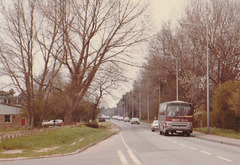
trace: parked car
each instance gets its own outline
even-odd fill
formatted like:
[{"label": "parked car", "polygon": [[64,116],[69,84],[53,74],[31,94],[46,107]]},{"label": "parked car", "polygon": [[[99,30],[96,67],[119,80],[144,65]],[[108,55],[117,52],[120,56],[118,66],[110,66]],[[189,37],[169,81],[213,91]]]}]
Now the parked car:
[{"label": "parked car", "polygon": [[151,128],[152,132],[159,130],[159,124],[158,120],[154,120],[151,125]]},{"label": "parked car", "polygon": [[130,122],[130,121],[129,117],[125,117],[124,120],[124,122]]},{"label": "parked car", "polygon": [[139,118],[135,117],[133,117],[130,122],[132,124],[140,124],[140,122]]},{"label": "parked car", "polygon": [[59,119],[54,119],[56,120],[51,120],[49,121],[45,120],[42,122],[42,126],[44,127],[55,126],[62,126],[63,124],[63,120]]},{"label": "parked car", "polygon": [[49,121],[47,120],[43,120],[42,125],[44,127],[48,127],[49,125]]},{"label": "parked car", "polygon": [[64,121],[60,119],[55,119],[55,125],[57,126],[61,126],[65,123],[62,122]]}]

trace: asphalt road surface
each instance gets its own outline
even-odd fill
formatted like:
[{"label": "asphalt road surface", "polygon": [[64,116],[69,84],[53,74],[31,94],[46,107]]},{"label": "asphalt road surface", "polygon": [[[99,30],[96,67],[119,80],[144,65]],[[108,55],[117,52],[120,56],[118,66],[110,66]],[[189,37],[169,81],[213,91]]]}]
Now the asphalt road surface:
[{"label": "asphalt road surface", "polygon": [[0,165],[56,165],[128,165],[240,165],[240,147],[230,145],[222,144],[193,137],[173,136],[165,136],[161,135],[157,132],[152,132],[149,126],[141,124],[139,125],[134,125],[121,121],[112,121],[120,127],[121,131],[107,139],[77,154],[65,156],[60,156],[47,158],[23,160],[19,160],[0,162]]}]

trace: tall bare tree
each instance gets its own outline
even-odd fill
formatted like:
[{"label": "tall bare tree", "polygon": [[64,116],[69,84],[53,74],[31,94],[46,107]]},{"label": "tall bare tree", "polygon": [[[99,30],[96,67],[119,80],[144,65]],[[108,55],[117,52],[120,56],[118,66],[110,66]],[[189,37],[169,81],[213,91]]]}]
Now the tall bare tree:
[{"label": "tall bare tree", "polygon": [[50,24],[46,20],[39,10],[38,12],[37,0],[31,0],[27,1],[21,0],[15,1],[8,1],[8,3],[1,2],[1,12],[3,20],[1,29],[4,33],[2,36],[0,44],[1,51],[0,57],[3,74],[9,76],[12,81],[12,85],[16,88],[23,98],[22,97],[24,107],[27,111],[29,121],[28,124],[29,128],[33,127],[35,115],[35,101],[37,97],[44,98],[49,92],[53,84],[53,79],[57,74],[61,66],[56,59],[61,50],[59,44],[57,44],[58,36],[58,26],[56,26],[56,21]]},{"label": "tall bare tree", "polygon": [[66,89],[67,97],[69,103],[69,107],[65,115],[65,123],[70,125],[73,121],[73,115],[78,102],[82,100],[101,65],[115,61],[123,61],[126,57],[126,50],[130,47],[144,40],[144,26],[141,26],[141,17],[146,9],[147,5],[142,5],[141,1],[134,2],[129,0],[125,1],[117,0],[106,1],[102,0],[85,0],[81,1],[71,0],[61,0],[53,2],[53,6],[57,9],[57,14],[52,13],[48,20],[55,20],[54,17],[58,19],[58,25],[61,29],[62,35],[62,41],[64,48],[64,55],[60,60],[66,67],[70,74],[69,79],[69,84]]}]

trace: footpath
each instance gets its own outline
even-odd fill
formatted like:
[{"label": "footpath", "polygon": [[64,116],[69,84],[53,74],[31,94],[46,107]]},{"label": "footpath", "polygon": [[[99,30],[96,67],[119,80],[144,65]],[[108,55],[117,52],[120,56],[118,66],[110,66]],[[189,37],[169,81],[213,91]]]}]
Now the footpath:
[{"label": "footpath", "polygon": [[[240,139],[237,139],[225,137],[215,135],[207,134],[199,132],[194,131],[191,135],[193,137],[205,140],[216,142],[223,144],[233,145],[236,146],[240,147]],[[150,127],[151,124],[149,123],[140,123],[143,125],[147,127]]]},{"label": "footpath", "polygon": [[226,144],[230,145],[239,146],[240,148],[240,139],[229,138],[220,136],[207,134],[198,132],[196,132],[195,131],[190,135],[196,138],[207,140],[217,142],[222,144]]}]

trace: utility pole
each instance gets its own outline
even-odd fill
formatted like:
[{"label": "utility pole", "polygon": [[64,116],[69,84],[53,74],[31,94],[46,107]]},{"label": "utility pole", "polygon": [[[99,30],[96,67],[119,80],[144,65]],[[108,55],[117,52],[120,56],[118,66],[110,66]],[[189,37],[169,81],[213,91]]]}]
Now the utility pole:
[{"label": "utility pole", "polygon": [[178,59],[176,55],[176,99],[178,102]]},{"label": "utility pole", "polygon": [[150,109],[150,105],[149,101],[150,103],[149,91],[148,89],[147,100],[147,104],[148,118],[148,124],[150,122],[149,117],[150,111],[149,113]]},{"label": "utility pole", "polygon": [[133,116],[133,90],[132,92],[132,118]]},{"label": "utility pole", "polygon": [[141,122],[141,96],[140,85],[139,87],[139,118]]}]

